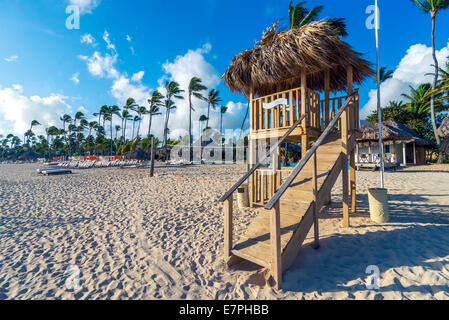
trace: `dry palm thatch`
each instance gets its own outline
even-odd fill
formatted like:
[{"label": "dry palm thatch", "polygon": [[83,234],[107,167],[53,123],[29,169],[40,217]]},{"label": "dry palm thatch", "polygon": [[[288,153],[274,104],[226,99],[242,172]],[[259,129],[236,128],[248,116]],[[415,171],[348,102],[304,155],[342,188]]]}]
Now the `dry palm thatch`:
[{"label": "dry palm thatch", "polygon": [[324,71],[330,70],[330,87],[331,91],[347,90],[347,67],[352,66],[354,74],[354,82],[360,83],[367,77],[374,74],[369,62],[361,58],[361,54],[353,51],[350,45],[342,41],[329,21],[323,20],[310,23],[302,27],[283,31],[278,30],[278,21],[265,32],[261,41],[257,42],[254,49],[247,50],[234,57],[231,65],[222,77],[231,91],[249,95],[251,91],[256,95],[262,96],[289,89],[299,87],[301,73],[305,72],[308,76],[308,87],[317,91],[324,91]]},{"label": "dry palm thatch", "polygon": [[[382,134],[383,142],[387,145],[391,145],[397,143],[410,143],[414,142],[416,145],[420,146],[433,148],[436,145],[431,141],[421,137],[413,130],[404,125],[395,121],[389,120],[382,123]],[[362,127],[361,132],[358,138],[357,137],[357,142],[363,145],[368,145],[369,142],[372,145],[378,143],[379,137],[379,127],[377,123],[375,124],[370,124]]]}]

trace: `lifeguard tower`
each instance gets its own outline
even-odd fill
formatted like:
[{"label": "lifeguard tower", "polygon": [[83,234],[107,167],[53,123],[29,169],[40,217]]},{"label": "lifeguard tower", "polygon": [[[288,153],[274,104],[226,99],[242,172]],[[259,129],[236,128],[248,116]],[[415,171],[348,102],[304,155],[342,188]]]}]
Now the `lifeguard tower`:
[{"label": "lifeguard tower", "polygon": [[[349,211],[356,212],[356,176],[354,151],[356,143],[356,134],[359,128],[359,102],[358,91],[353,89],[354,83],[360,83],[373,73],[369,63],[340,38],[328,21],[319,21],[284,32],[277,32],[277,23],[267,30],[254,49],[244,51],[235,57],[223,77],[230,90],[243,94],[249,99],[250,107],[249,161],[250,169],[221,199],[225,204],[225,260],[230,267],[246,259],[270,270],[271,279],[277,288],[281,287],[283,271],[290,267],[310,230],[314,225],[315,247],[319,247],[318,213],[328,200],[332,189],[341,172],[343,177],[343,225],[349,228]],[[259,209],[259,214],[250,224],[245,234],[238,242],[233,243],[233,196],[237,189],[249,180],[250,205]],[[301,143],[302,159],[295,168],[283,168],[280,164],[280,148],[286,142]],[[268,143],[270,151],[259,150],[262,141]]]}]

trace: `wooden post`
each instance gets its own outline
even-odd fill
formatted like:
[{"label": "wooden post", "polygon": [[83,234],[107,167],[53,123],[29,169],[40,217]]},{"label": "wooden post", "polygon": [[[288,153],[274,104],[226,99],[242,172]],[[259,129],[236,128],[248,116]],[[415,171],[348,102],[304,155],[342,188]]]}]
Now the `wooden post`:
[{"label": "wooden post", "polygon": [[[256,130],[258,121],[257,117],[258,113],[256,110],[258,104],[253,101],[253,92],[251,91],[249,96],[250,106],[251,106],[250,111],[253,114],[250,114],[251,123],[250,126],[250,134],[248,144],[249,151],[247,155],[247,162],[249,162],[249,168],[253,168],[256,163],[255,162],[254,144],[254,140],[252,140],[251,135]],[[250,207],[252,208],[254,205],[254,194],[255,190],[254,181],[254,175],[251,175],[249,179],[249,191],[248,189],[249,195]]]},{"label": "wooden post", "polygon": [[151,162],[150,173],[150,177],[153,177],[154,175],[154,171],[155,153],[155,139],[156,138],[152,137],[151,144]]},{"label": "wooden post", "polygon": [[232,242],[233,220],[233,195],[229,195],[231,196],[225,201],[225,206],[224,210],[225,215],[224,228],[224,251],[225,261],[228,262],[232,255],[231,251],[233,246]]},{"label": "wooden post", "polygon": [[350,181],[351,201],[351,213],[355,213],[356,211],[356,171],[355,158],[355,154],[353,150],[350,154]]},{"label": "wooden post", "polygon": [[330,71],[328,70],[326,71],[325,72],[325,90],[324,94],[325,104],[325,128],[327,128],[327,127],[330,122],[330,116],[329,112],[330,106]]},{"label": "wooden post", "polygon": [[[348,109],[350,106],[342,113],[341,124],[341,129],[342,151],[343,156],[342,161],[342,166],[343,200],[343,225],[346,229],[350,226],[349,219],[349,199],[348,166],[348,128],[348,113]],[[353,78],[352,73],[352,67],[348,67],[347,72],[347,78],[348,96],[352,91]]]},{"label": "wooden post", "polygon": [[[251,169],[254,165],[254,144],[253,140],[249,137],[248,146],[248,156],[247,154],[249,167]],[[249,177],[249,195],[250,207],[253,207],[254,199],[254,195],[253,197],[254,191],[254,174]]]},{"label": "wooden post", "polygon": [[417,161],[416,148],[416,142],[413,142],[413,147],[414,161],[414,165],[417,165]]},{"label": "wooden post", "polygon": [[406,144],[405,142],[401,143],[403,144],[403,165],[406,166],[407,166],[406,150]]},{"label": "wooden post", "polygon": [[278,201],[271,212],[270,234],[271,246],[272,259],[271,266],[271,272],[275,282],[276,289],[280,289],[282,282],[282,271],[281,248],[280,220],[280,205]]},{"label": "wooden post", "polygon": [[[301,72],[301,116],[305,114],[306,114],[307,110],[306,106],[307,102],[307,77],[305,72]],[[309,119],[307,118],[310,118],[306,116],[302,122],[302,126],[304,130],[304,132],[301,137],[302,159],[306,155],[308,147],[307,125]]]},{"label": "wooden post", "polygon": [[317,203],[318,197],[318,193],[317,172],[317,155],[315,151],[313,158],[313,195],[314,201],[313,205],[314,233],[314,240],[313,249],[318,249],[320,245],[319,244],[319,237],[318,212],[319,209]]}]

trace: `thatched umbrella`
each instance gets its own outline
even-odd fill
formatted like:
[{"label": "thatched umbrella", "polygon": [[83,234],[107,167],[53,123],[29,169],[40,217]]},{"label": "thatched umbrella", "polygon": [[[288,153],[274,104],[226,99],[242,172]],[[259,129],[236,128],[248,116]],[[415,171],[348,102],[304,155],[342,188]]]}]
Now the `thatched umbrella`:
[{"label": "thatched umbrella", "polygon": [[[387,120],[382,123],[382,135],[383,141],[385,145],[391,145],[395,143],[401,142],[408,143],[416,143],[416,145],[427,147],[435,147],[435,143],[427,139],[421,137],[413,130],[409,128],[405,125],[395,121]],[[378,144],[379,138],[379,127],[377,123],[375,124],[371,124],[364,126],[360,129],[361,131],[357,139],[357,142],[362,145],[374,144]]]},{"label": "thatched umbrella", "polygon": [[223,76],[224,81],[231,91],[245,94],[248,98],[250,93],[261,96],[298,87],[302,84],[300,77],[302,72],[307,73],[308,88],[317,91],[325,90],[325,76],[323,71],[330,70],[330,91],[342,91],[347,90],[347,68],[352,66],[354,82],[359,84],[367,77],[373,75],[373,71],[369,62],[361,58],[361,54],[353,51],[350,45],[342,41],[332,24],[325,20],[310,23],[302,27],[291,29],[287,31],[279,31],[276,23],[264,33],[262,40],[256,44],[256,48],[247,50],[233,58],[232,63]]}]

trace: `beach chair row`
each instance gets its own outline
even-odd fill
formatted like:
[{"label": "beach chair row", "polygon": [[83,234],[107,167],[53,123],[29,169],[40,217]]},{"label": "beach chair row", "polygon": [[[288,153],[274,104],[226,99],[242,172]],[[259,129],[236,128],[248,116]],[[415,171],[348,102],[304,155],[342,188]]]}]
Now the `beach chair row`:
[{"label": "beach chair row", "polygon": [[57,165],[61,168],[80,169],[102,168],[121,167],[141,167],[145,166],[145,162],[138,160],[122,160],[100,161],[92,161],[86,160],[88,161],[72,161],[62,162]]}]

